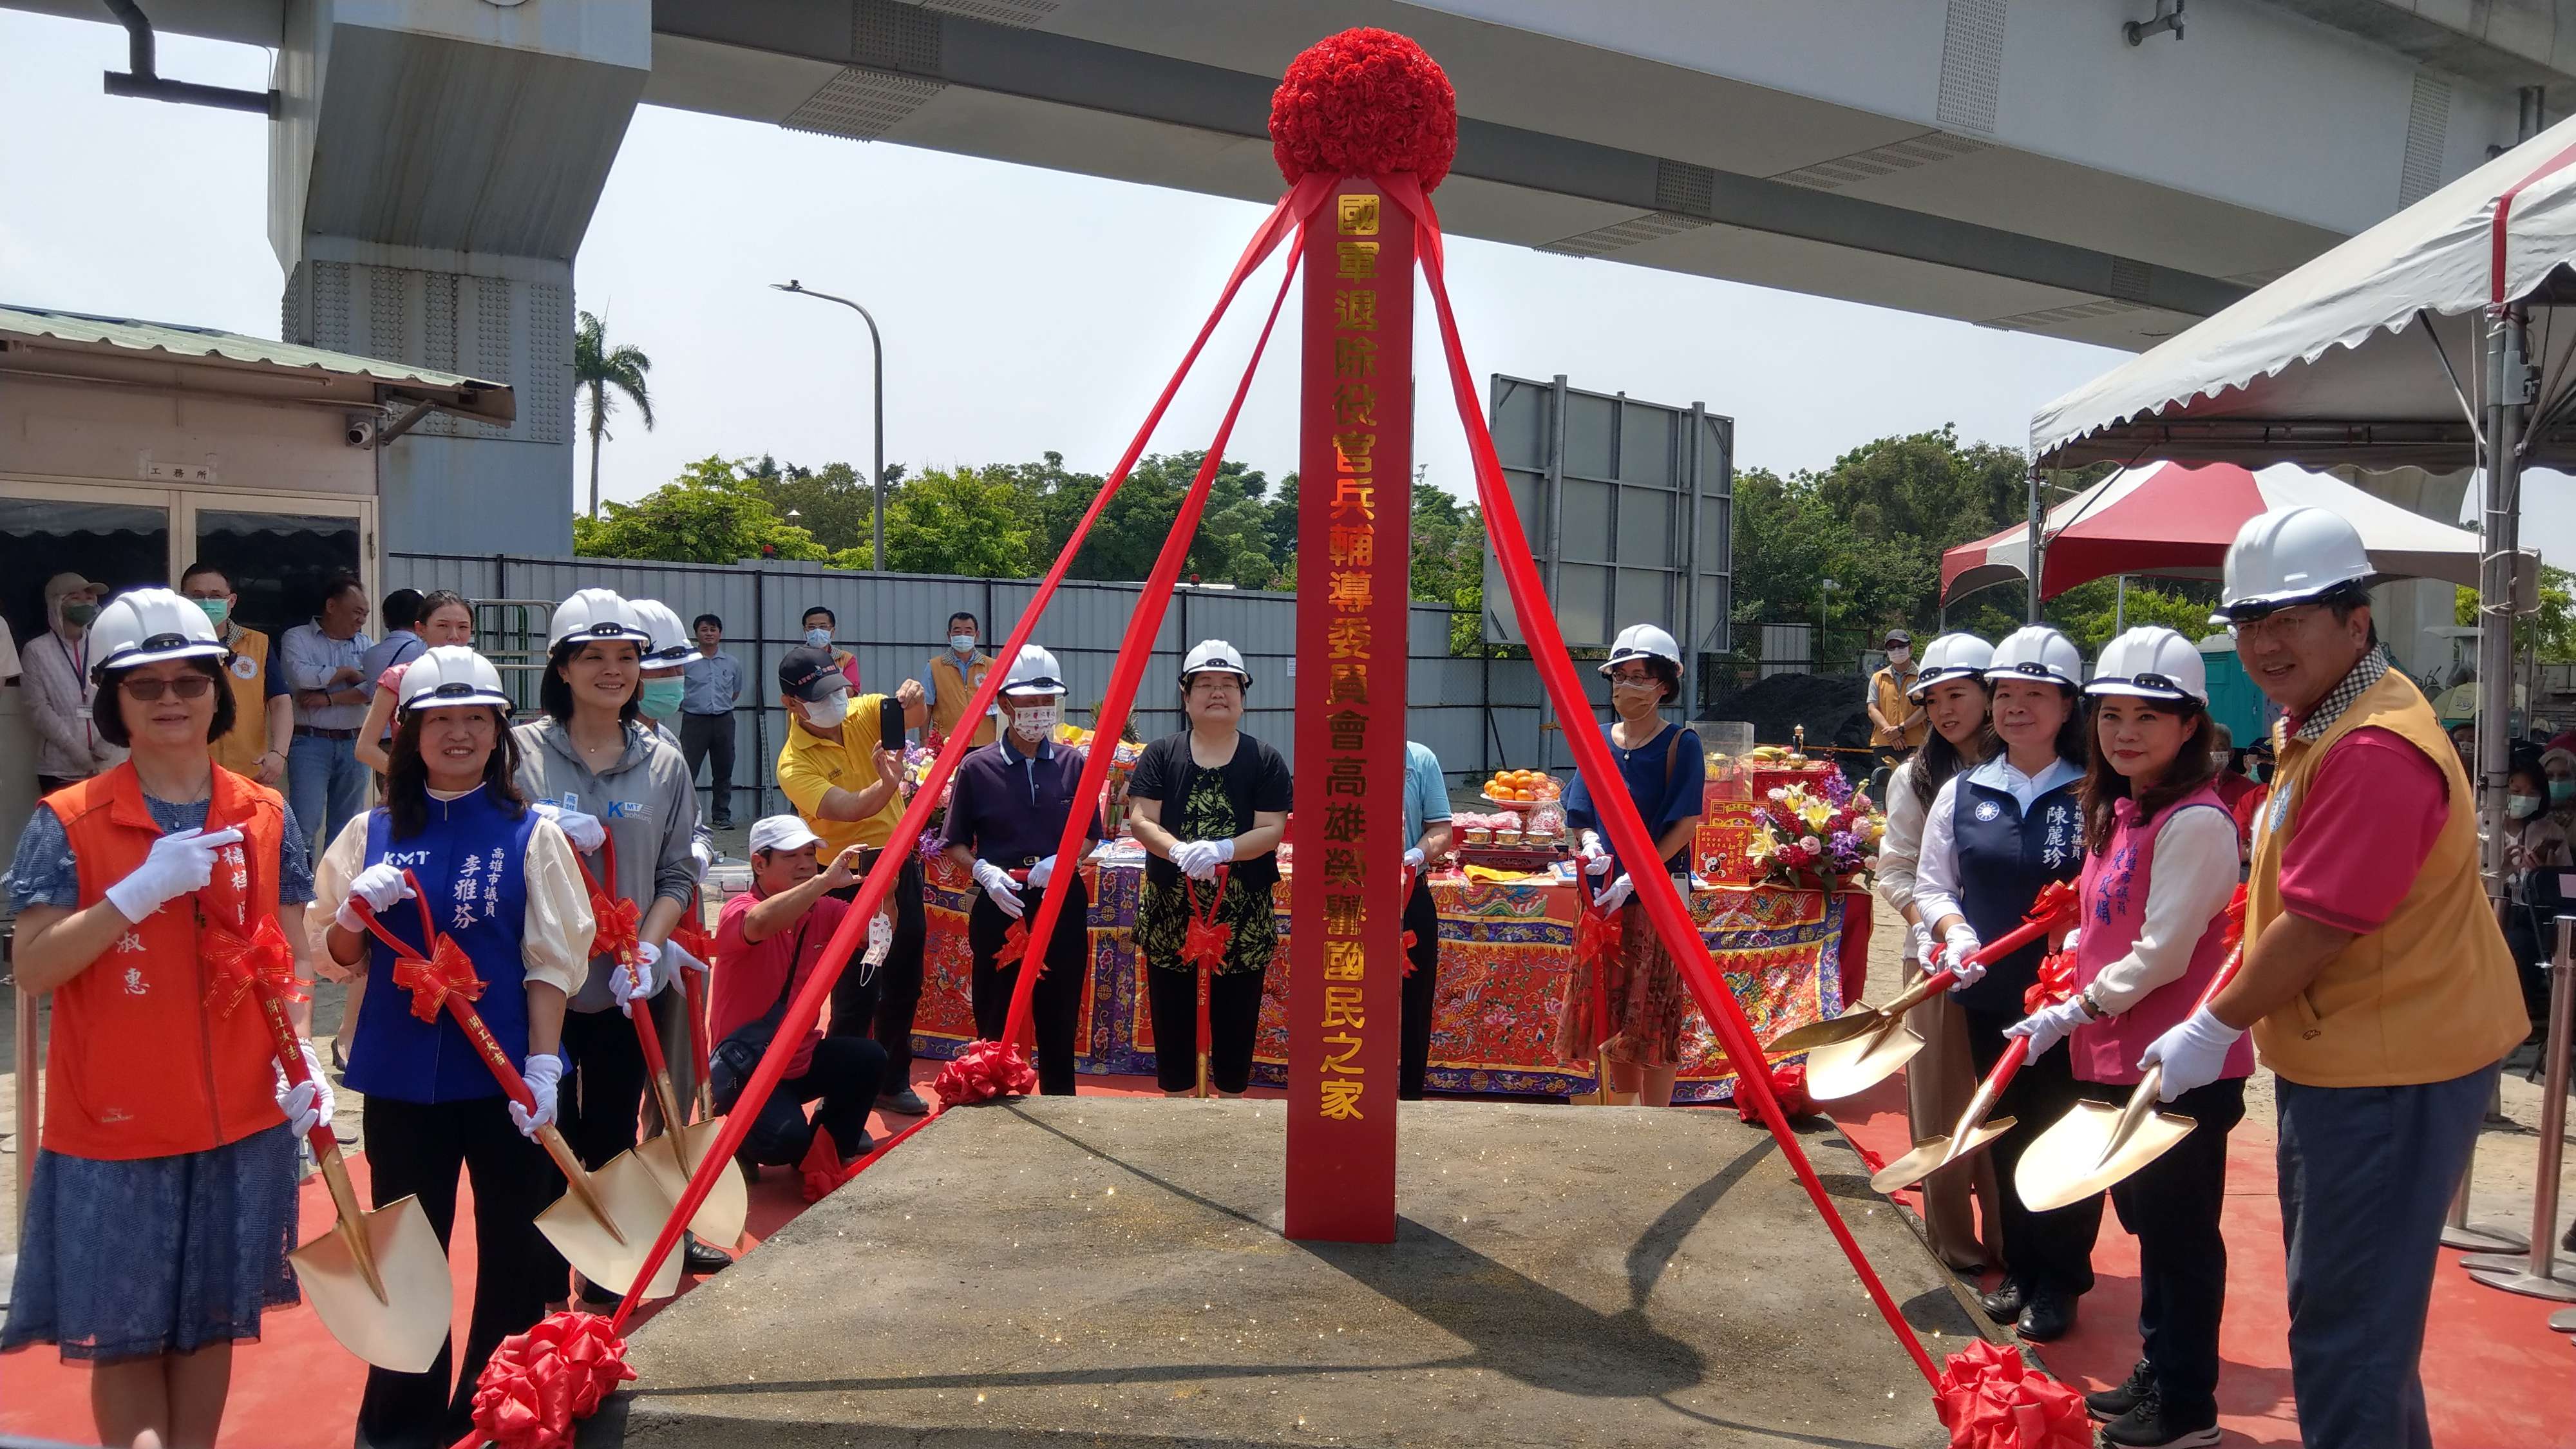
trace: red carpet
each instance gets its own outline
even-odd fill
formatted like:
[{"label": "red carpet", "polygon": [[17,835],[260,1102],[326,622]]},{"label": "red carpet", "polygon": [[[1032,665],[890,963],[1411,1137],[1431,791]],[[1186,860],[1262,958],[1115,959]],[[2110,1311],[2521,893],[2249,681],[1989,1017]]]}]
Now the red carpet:
[{"label": "red carpet", "polygon": [[[2422,1370],[2434,1439],[2444,1449],[2529,1449],[2576,1445],[2576,1351],[2546,1324],[2555,1306],[2479,1286],[2455,1266],[2447,1252],[2435,1283]],[[2228,1202],[2223,1222],[2229,1250],[2228,1296],[2221,1339],[2220,1421],[2229,1445],[2300,1445],[2288,1366],[2285,1273],[2270,1124],[2249,1119],[2230,1136]],[[2138,1245],[2106,1208],[2094,1256],[2098,1287],[2083,1299],[2075,1331],[2039,1352],[2051,1372],[2089,1392],[2123,1380],[2137,1359]],[[1902,1075],[1840,1105],[1837,1122],[1865,1155],[1890,1159],[1910,1147]]]}]

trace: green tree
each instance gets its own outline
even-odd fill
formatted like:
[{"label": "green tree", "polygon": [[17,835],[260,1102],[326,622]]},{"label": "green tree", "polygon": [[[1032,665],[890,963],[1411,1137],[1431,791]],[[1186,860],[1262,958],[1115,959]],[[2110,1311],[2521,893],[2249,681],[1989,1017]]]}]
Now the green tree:
[{"label": "green tree", "polygon": [[647,383],[651,362],[646,353],[631,345],[608,346],[601,318],[586,310],[579,312],[574,345],[576,392],[588,392],[589,413],[587,423],[590,445],[589,517],[597,520],[601,509],[599,471],[601,442],[609,436],[605,423],[616,405],[611,388],[631,401],[649,432],[655,424]]},{"label": "green tree", "polygon": [[[886,544],[890,571],[1004,578],[1024,578],[1034,572],[1030,546],[1036,531],[1027,515],[1013,468],[997,465],[973,468],[927,469],[888,490],[886,512]],[[864,539],[832,556],[837,567],[867,568],[872,554],[872,539]]]},{"label": "green tree", "polygon": [[[2540,570],[2538,595],[2535,610],[2516,620],[2515,641],[2517,652],[2534,652],[2542,663],[2576,662],[2576,574],[2543,564]],[[2478,625],[2478,591],[2465,587],[2455,590],[2455,623],[2461,626]]]},{"label": "green tree", "polygon": [[711,456],[688,465],[679,478],[632,504],[608,503],[603,518],[577,517],[574,521],[575,553],[585,556],[728,564],[747,558],[770,557],[795,560],[823,560],[827,553],[806,530],[783,522],[744,474],[745,462]]}]

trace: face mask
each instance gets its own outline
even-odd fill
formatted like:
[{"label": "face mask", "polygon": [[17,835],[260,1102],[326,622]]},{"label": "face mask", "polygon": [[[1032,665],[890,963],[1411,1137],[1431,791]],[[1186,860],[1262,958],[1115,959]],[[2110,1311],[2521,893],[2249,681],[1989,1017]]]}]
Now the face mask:
[{"label": "face mask", "polygon": [[806,631],[803,637],[805,645],[820,649],[828,649],[831,644],[831,635],[829,630],[824,628],[813,628]]},{"label": "face mask", "polygon": [[2509,818],[2519,820],[2531,818],[2539,812],[2542,802],[2540,797],[2528,795],[2508,795],[2507,800],[2507,813]]},{"label": "face mask", "polygon": [[1887,650],[1887,657],[1892,665],[1902,665],[1910,661],[1911,657],[1910,647],[1899,646]]},{"label": "face mask", "polygon": [[2273,767],[2267,763],[2253,765],[2251,773],[2254,779],[2259,783],[2269,784],[2273,777]]},{"label": "face mask", "polygon": [[2576,778],[2569,779],[2553,779],[2548,782],[2549,799],[2553,805],[2564,804],[2572,799],[2576,799]]},{"label": "face mask", "polygon": [[1059,706],[1053,703],[1018,705],[1013,712],[1012,728],[1015,735],[1025,743],[1035,744],[1052,732],[1058,722]]},{"label": "face mask", "polygon": [[94,619],[98,611],[97,604],[85,602],[67,602],[61,606],[61,617],[66,624],[86,628]]},{"label": "face mask", "polygon": [[851,697],[845,692],[836,692],[824,700],[806,702],[803,707],[805,720],[813,727],[824,730],[837,728],[847,716]]},{"label": "face mask", "polygon": [[656,678],[643,680],[639,688],[638,705],[641,714],[657,719],[668,719],[678,711],[683,697],[686,680],[682,678]]},{"label": "face mask", "polygon": [[2213,767],[2223,772],[2228,768],[2230,756],[2228,751],[2211,751],[2210,756]]},{"label": "face mask", "polygon": [[224,599],[202,599],[196,601],[212,624],[220,629],[227,621],[231,601]]},{"label": "face mask", "polygon": [[962,655],[972,653],[976,643],[976,636],[969,634],[955,634],[949,637],[949,645],[952,650]]}]

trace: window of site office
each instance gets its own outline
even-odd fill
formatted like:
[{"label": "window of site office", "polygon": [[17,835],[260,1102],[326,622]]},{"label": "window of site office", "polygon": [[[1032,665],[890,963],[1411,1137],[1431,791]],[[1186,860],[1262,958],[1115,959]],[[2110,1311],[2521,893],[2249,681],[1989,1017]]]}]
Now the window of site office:
[{"label": "window of site office", "polygon": [[[143,585],[176,586],[179,571],[200,560],[224,569],[238,596],[235,618],[272,636],[315,616],[324,579],[352,569],[365,581],[372,606],[379,592],[372,557],[373,501],[224,491],[138,489],[0,479],[0,614],[21,646],[48,630],[42,594],[46,581],[67,570],[116,590]],[[381,633],[381,621],[370,616],[369,634]]]}]

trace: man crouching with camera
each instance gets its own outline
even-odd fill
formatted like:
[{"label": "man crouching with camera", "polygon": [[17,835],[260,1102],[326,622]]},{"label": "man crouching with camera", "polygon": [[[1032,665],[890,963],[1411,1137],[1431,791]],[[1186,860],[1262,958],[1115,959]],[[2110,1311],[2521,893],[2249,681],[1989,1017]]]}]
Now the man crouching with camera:
[{"label": "man crouching with camera", "polygon": [[[748,838],[754,888],[727,901],[719,915],[711,1005],[713,1049],[709,1078],[718,1111],[729,1112],[782,1023],[788,1003],[810,976],[850,907],[829,894],[858,882],[864,847],[848,846],[824,870],[817,857],[818,838],[796,815],[772,815],[753,823]],[[796,1164],[806,1156],[816,1128],[828,1132],[843,1167],[874,1150],[866,1125],[886,1070],[888,1053],[877,1042],[861,1034],[830,1036],[810,1026],[737,1155],[746,1167]],[[883,942],[872,941],[868,959],[853,959],[846,973],[873,972],[883,955]],[[821,1105],[809,1124],[804,1107],[819,1098]]]}]

